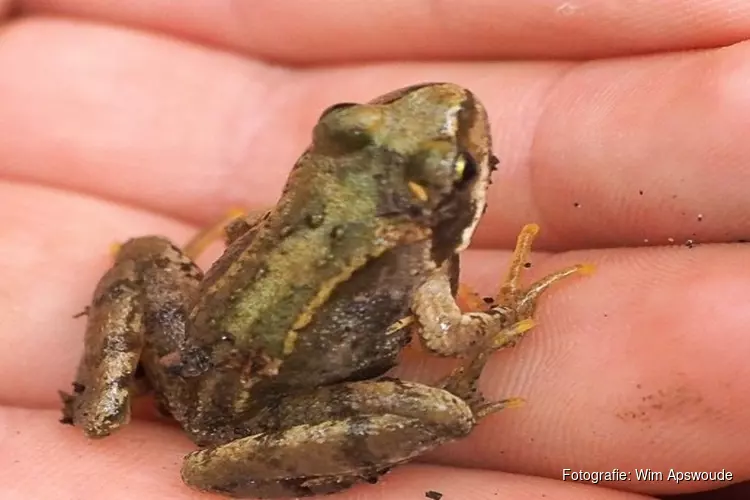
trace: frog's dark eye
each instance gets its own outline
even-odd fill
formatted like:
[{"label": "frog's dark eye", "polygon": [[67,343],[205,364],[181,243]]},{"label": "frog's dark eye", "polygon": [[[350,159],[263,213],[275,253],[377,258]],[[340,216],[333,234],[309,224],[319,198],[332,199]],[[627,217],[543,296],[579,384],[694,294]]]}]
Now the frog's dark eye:
[{"label": "frog's dark eye", "polygon": [[354,103],[345,102],[341,103],[334,104],[325,109],[321,114],[319,120],[322,119],[329,114],[335,111],[352,107],[358,104]]},{"label": "frog's dark eye", "polygon": [[460,187],[475,178],[478,172],[478,167],[476,162],[472,156],[464,152],[458,155],[453,165],[453,169],[454,181],[458,187]]}]

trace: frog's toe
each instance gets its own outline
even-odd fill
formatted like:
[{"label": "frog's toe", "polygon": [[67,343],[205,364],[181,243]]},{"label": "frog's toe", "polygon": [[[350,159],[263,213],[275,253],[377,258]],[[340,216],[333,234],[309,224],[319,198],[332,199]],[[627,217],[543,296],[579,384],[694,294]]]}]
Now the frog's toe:
[{"label": "frog's toe", "polygon": [[88,438],[100,438],[108,436],[129,422],[131,398],[128,390],[117,385],[103,386],[101,384],[87,385],[75,382],[73,394],[58,390],[62,403],[62,415],[59,422],[80,428]]},{"label": "frog's toe", "polygon": [[489,415],[500,411],[506,409],[518,408],[526,402],[523,398],[513,397],[497,401],[483,401],[476,405],[472,405],[472,409],[477,420],[479,420]]},{"label": "frog's toe", "polygon": [[74,425],[74,419],[73,421],[74,413],[73,407],[74,409],[75,396],[70,394],[63,391],[58,391],[61,400],[63,405],[62,410],[62,414],[60,419],[60,423],[68,425]]},{"label": "frog's toe", "polygon": [[533,319],[529,318],[517,322],[496,332],[491,338],[490,345],[486,347],[487,352],[491,353],[502,348],[515,345],[524,335],[527,332],[536,326],[536,323]]}]

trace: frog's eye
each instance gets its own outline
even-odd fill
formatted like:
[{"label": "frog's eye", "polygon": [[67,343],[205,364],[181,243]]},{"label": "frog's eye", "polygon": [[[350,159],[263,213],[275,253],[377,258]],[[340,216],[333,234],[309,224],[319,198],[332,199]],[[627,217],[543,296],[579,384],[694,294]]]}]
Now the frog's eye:
[{"label": "frog's eye", "polygon": [[472,180],[478,174],[478,167],[476,162],[472,156],[464,152],[458,155],[453,165],[453,173],[454,181],[459,187],[464,184]]},{"label": "frog's eye", "polygon": [[373,140],[373,133],[377,133],[383,120],[382,110],[376,107],[349,103],[339,103],[328,108],[320,118],[313,131],[313,141],[318,151],[331,155],[343,154],[361,149],[371,144]]},{"label": "frog's eye", "polygon": [[349,108],[358,105],[355,103],[343,102],[345,103],[340,103],[334,104],[325,109],[321,114],[319,120],[323,119],[327,115],[338,110]]}]

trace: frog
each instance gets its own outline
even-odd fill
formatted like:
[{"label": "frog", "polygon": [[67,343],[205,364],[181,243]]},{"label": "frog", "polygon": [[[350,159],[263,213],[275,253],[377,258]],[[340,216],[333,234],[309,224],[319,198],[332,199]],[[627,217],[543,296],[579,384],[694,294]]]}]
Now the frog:
[{"label": "frog", "polygon": [[[198,448],[184,457],[180,477],[191,488],[238,498],[304,497],[339,492],[360,483],[375,483],[386,472],[450,441],[464,438],[486,417],[519,402],[516,397],[490,401],[478,390],[478,380],[491,354],[516,344],[533,325],[539,297],[556,282],[589,269],[587,264],[570,265],[525,287],[520,282],[538,226],[529,223],[522,230],[497,297],[461,308],[460,254],[468,247],[487,206],[487,193],[499,160],[493,155],[488,112],[472,91],[454,83],[429,82],[398,89],[364,103],[338,102],[324,110],[312,130],[312,141],[293,166],[276,204],[270,209],[233,218],[221,231],[207,231],[181,247],[159,234],[132,238],[119,246],[112,264],[97,285],[87,312],[84,347],[71,393],[61,392],[64,423],[76,426],[90,439],[105,438],[130,423],[133,399],[152,392],[159,412],[177,422]],[[431,355],[456,359],[457,367],[433,385],[391,377],[403,350],[416,343]],[[222,255],[204,272],[195,262],[210,236],[223,233],[226,245]]]}]

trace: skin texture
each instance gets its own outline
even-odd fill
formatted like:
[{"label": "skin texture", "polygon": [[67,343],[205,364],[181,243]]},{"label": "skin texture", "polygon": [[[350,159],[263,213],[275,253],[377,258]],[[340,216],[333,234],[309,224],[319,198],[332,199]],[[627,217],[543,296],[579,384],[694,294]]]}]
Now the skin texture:
[{"label": "skin texture", "polygon": [[[4,498],[151,497],[204,498],[179,483],[179,458],[193,448],[179,430],[156,421],[153,411],[136,409],[134,422],[115,437],[93,444],[58,422],[57,391],[75,375],[84,323],[68,319],[88,302],[94,285],[110,261],[109,244],[142,233],[163,233],[180,242],[233,206],[261,207],[273,202],[292,162],[308,142],[310,126],[327,103],[362,99],[415,81],[451,80],[480,94],[493,119],[496,153],[504,159],[490,192],[490,209],[465,260],[466,281],[491,294],[521,225],[534,220],[542,226],[537,253],[530,279],[575,262],[595,262],[599,271],[541,302],[538,327],[519,347],[494,357],[481,384],[489,397],[522,396],[528,404],[487,419],[468,439],[427,456],[425,464],[404,466],[367,491],[374,498],[421,498],[428,489],[459,498],[539,498],[639,498],[635,494],[559,481],[562,468],[591,469],[730,470],[737,480],[750,480],[750,454],[738,444],[748,442],[748,391],[748,247],[732,241],[750,238],[750,216],[746,201],[750,170],[749,115],[750,6],[744,1],[676,1],[667,9],[650,2],[580,2],[561,11],[545,2],[465,3],[455,17],[456,2],[414,2],[402,11],[367,12],[366,2],[319,12],[298,4],[214,2],[192,8],[170,2],[90,2],[72,1],[0,3],[0,13],[18,8],[24,17],[6,20],[0,35],[0,188],[2,238],[0,323],[5,344],[0,356],[0,482]],[[623,491],[657,495],[713,488],[709,483],[631,482],[607,485]],[[411,352],[398,375],[429,381],[444,372],[444,364]],[[284,43],[279,35],[300,28],[293,19],[304,19],[304,48]],[[479,57],[548,59],[544,62],[440,62]],[[645,53],[656,55],[576,63],[561,59]],[[700,241],[696,248],[666,247],[670,239]],[[333,69],[314,66],[330,59],[355,65]],[[313,64],[303,71],[283,66],[291,62]],[[405,33],[420,43],[411,45],[392,35]],[[396,63],[421,57],[432,59],[428,64]],[[363,65],[376,57],[396,61]],[[340,498],[358,498],[358,487]]]}]

